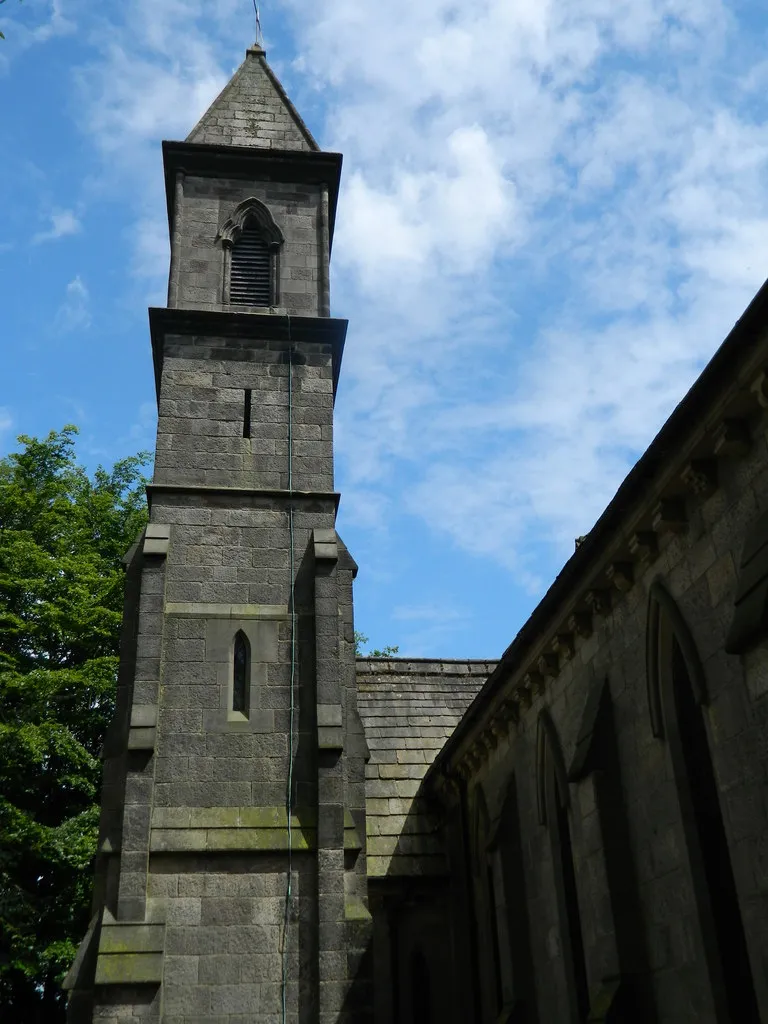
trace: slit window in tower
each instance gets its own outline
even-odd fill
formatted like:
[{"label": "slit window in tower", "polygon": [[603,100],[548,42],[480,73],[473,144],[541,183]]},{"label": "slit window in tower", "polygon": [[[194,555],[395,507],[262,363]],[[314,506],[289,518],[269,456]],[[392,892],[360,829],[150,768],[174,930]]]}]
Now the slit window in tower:
[{"label": "slit window in tower", "polygon": [[252,389],[245,389],[244,394],[243,436],[245,438],[251,438],[251,415],[252,393]]},{"label": "slit window in tower", "polygon": [[263,237],[257,224],[252,221],[246,224],[232,247],[231,260],[229,297],[232,304],[266,307],[272,305],[271,272],[271,258],[270,249]]},{"label": "slit window in tower", "polygon": [[248,639],[242,631],[237,632],[234,642],[233,668],[232,711],[247,715],[250,701],[250,645]]}]

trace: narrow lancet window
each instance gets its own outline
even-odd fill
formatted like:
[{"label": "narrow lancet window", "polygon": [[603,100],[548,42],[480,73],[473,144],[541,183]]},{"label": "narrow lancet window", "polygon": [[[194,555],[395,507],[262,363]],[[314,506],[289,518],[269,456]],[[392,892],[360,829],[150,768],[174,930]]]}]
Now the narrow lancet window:
[{"label": "narrow lancet window", "polygon": [[555,800],[554,819],[555,840],[559,857],[559,869],[566,929],[568,938],[572,994],[575,998],[579,1020],[586,1020],[589,1010],[589,999],[588,980],[574,861],[568,812],[559,800]]},{"label": "narrow lancet window", "polygon": [[232,704],[232,711],[247,715],[249,706],[250,686],[250,645],[248,639],[242,631],[238,631],[235,637],[234,644]]},{"label": "narrow lancet window", "polygon": [[587,1019],[590,1007],[588,977],[569,815],[569,798],[568,783],[558,737],[548,716],[543,710],[539,717],[540,739],[540,773],[539,786],[544,792],[544,817],[549,829],[553,856],[554,878],[559,917],[571,1021],[582,1022]]},{"label": "narrow lancet window", "polygon": [[695,700],[687,665],[679,643],[674,637],[671,646],[671,676],[676,722],[670,724],[671,742],[679,751],[677,758],[679,775],[685,773],[688,793],[684,808],[693,824],[688,834],[695,844],[697,838],[704,872],[697,880],[707,886],[713,927],[706,928],[715,941],[721,967],[728,1010],[732,1020],[744,1024],[757,1024],[760,1018],[750,967],[749,956],[733,869],[703,715]]},{"label": "narrow lancet window", "polygon": [[692,633],[673,599],[658,581],[651,587],[648,628],[649,674],[649,695],[655,735],[667,738],[678,796],[695,897],[698,907],[701,932],[717,1019],[737,1021],[741,1024],[757,1024],[760,1018],[736,880],[720,798],[720,793],[708,737],[704,707],[707,702],[706,678]]}]

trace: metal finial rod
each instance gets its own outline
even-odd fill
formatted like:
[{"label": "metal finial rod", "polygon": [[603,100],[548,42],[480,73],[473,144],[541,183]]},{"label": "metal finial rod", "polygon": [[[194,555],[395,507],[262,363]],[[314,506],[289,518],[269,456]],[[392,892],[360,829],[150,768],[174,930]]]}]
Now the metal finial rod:
[{"label": "metal finial rod", "polygon": [[256,0],[253,0],[256,24],[256,44],[263,48],[263,42],[264,42],[260,18],[260,12]]}]

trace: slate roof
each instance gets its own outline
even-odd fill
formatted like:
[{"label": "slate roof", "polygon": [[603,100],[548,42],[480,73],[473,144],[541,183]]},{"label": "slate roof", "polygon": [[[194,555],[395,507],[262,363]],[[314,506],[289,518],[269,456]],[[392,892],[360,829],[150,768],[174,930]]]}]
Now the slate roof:
[{"label": "slate roof", "polygon": [[423,778],[434,759],[495,666],[495,661],[435,661],[400,659],[357,659],[358,706],[371,756],[366,768],[367,868],[369,877],[417,876],[446,874],[447,867],[435,826],[419,790]]},{"label": "slate roof", "polygon": [[231,80],[188,136],[187,142],[284,150],[319,151],[319,147],[286,94],[281,84],[267,64],[264,51],[257,45],[247,51],[246,58]]}]

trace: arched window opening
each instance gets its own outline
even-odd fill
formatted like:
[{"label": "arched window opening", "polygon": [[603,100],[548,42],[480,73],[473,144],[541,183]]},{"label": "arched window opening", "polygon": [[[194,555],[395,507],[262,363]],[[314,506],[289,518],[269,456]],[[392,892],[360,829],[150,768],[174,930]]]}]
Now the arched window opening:
[{"label": "arched window opening", "polygon": [[410,972],[411,992],[412,1024],[431,1024],[432,1014],[431,983],[427,961],[421,949],[417,948],[412,955]]},{"label": "arched window opening", "polygon": [[478,912],[475,919],[476,941],[476,954],[479,958],[479,972],[482,977],[482,999],[485,1006],[485,1015],[497,1016],[503,1006],[500,946],[498,924],[497,888],[494,876],[494,855],[489,849],[490,835],[490,818],[482,787],[477,786],[474,796],[475,804],[473,846],[473,862],[475,895]]},{"label": "arched window opening", "polygon": [[[750,966],[748,951],[735,880],[704,719],[683,647],[667,621],[660,624],[660,674],[663,686],[666,677],[664,709],[683,815],[687,822],[695,890],[698,876],[698,895],[704,927],[704,945],[710,958],[718,958],[710,969],[716,1000],[720,974],[729,1019],[747,1024],[758,1024],[760,1019]],[[702,880],[707,890],[700,892]]]},{"label": "arched window opening", "polygon": [[490,934],[492,961],[495,990],[496,1014],[500,1013],[503,1005],[503,998],[499,933],[498,929],[499,923],[499,914],[496,888],[494,878],[493,868],[490,863],[487,868],[487,888],[489,911],[489,917],[488,926]]},{"label": "arched window opening", "polygon": [[500,879],[504,895],[506,945],[511,975],[508,985],[507,1002],[511,1002],[513,1011],[510,1021],[532,1024],[537,1020],[536,1009],[534,967],[530,944],[530,930],[516,779],[513,775],[507,789],[497,836],[497,855],[499,859]]},{"label": "arched window opening", "polygon": [[284,238],[268,207],[257,197],[251,196],[236,207],[229,218],[221,227],[218,236],[224,250],[223,303],[265,307],[276,307],[279,302],[279,269],[280,251]]},{"label": "arched window opening", "polygon": [[544,752],[546,819],[549,826],[552,845],[556,887],[561,921],[561,933],[568,986],[574,1021],[585,1022],[590,1009],[588,978],[570,827],[567,794],[562,792],[558,780],[557,760],[552,749],[552,739],[549,734],[551,727],[545,729]]},{"label": "arched window opening", "polygon": [[249,710],[250,698],[250,645],[248,639],[242,631],[238,631],[234,640],[233,663],[232,710],[246,716]]},{"label": "arched window opening", "polygon": [[269,244],[264,238],[260,226],[253,220],[248,220],[232,247],[231,255],[229,301],[234,304],[266,307],[273,304],[272,287],[272,258]]},{"label": "arched window opening", "polygon": [[[652,991],[647,981],[650,975],[647,939],[640,902],[635,853],[630,836],[618,743],[608,679],[593,682],[585,702],[575,750],[568,773],[568,781],[582,784],[594,803],[602,845],[601,855],[594,862],[591,891],[593,900],[607,899],[606,906],[609,910],[609,929],[613,934],[610,980],[604,976],[598,994],[592,993],[592,999],[610,1001],[609,1020],[619,1019],[653,1024],[657,1017]],[[610,941],[609,935],[604,932],[604,940]]]}]

